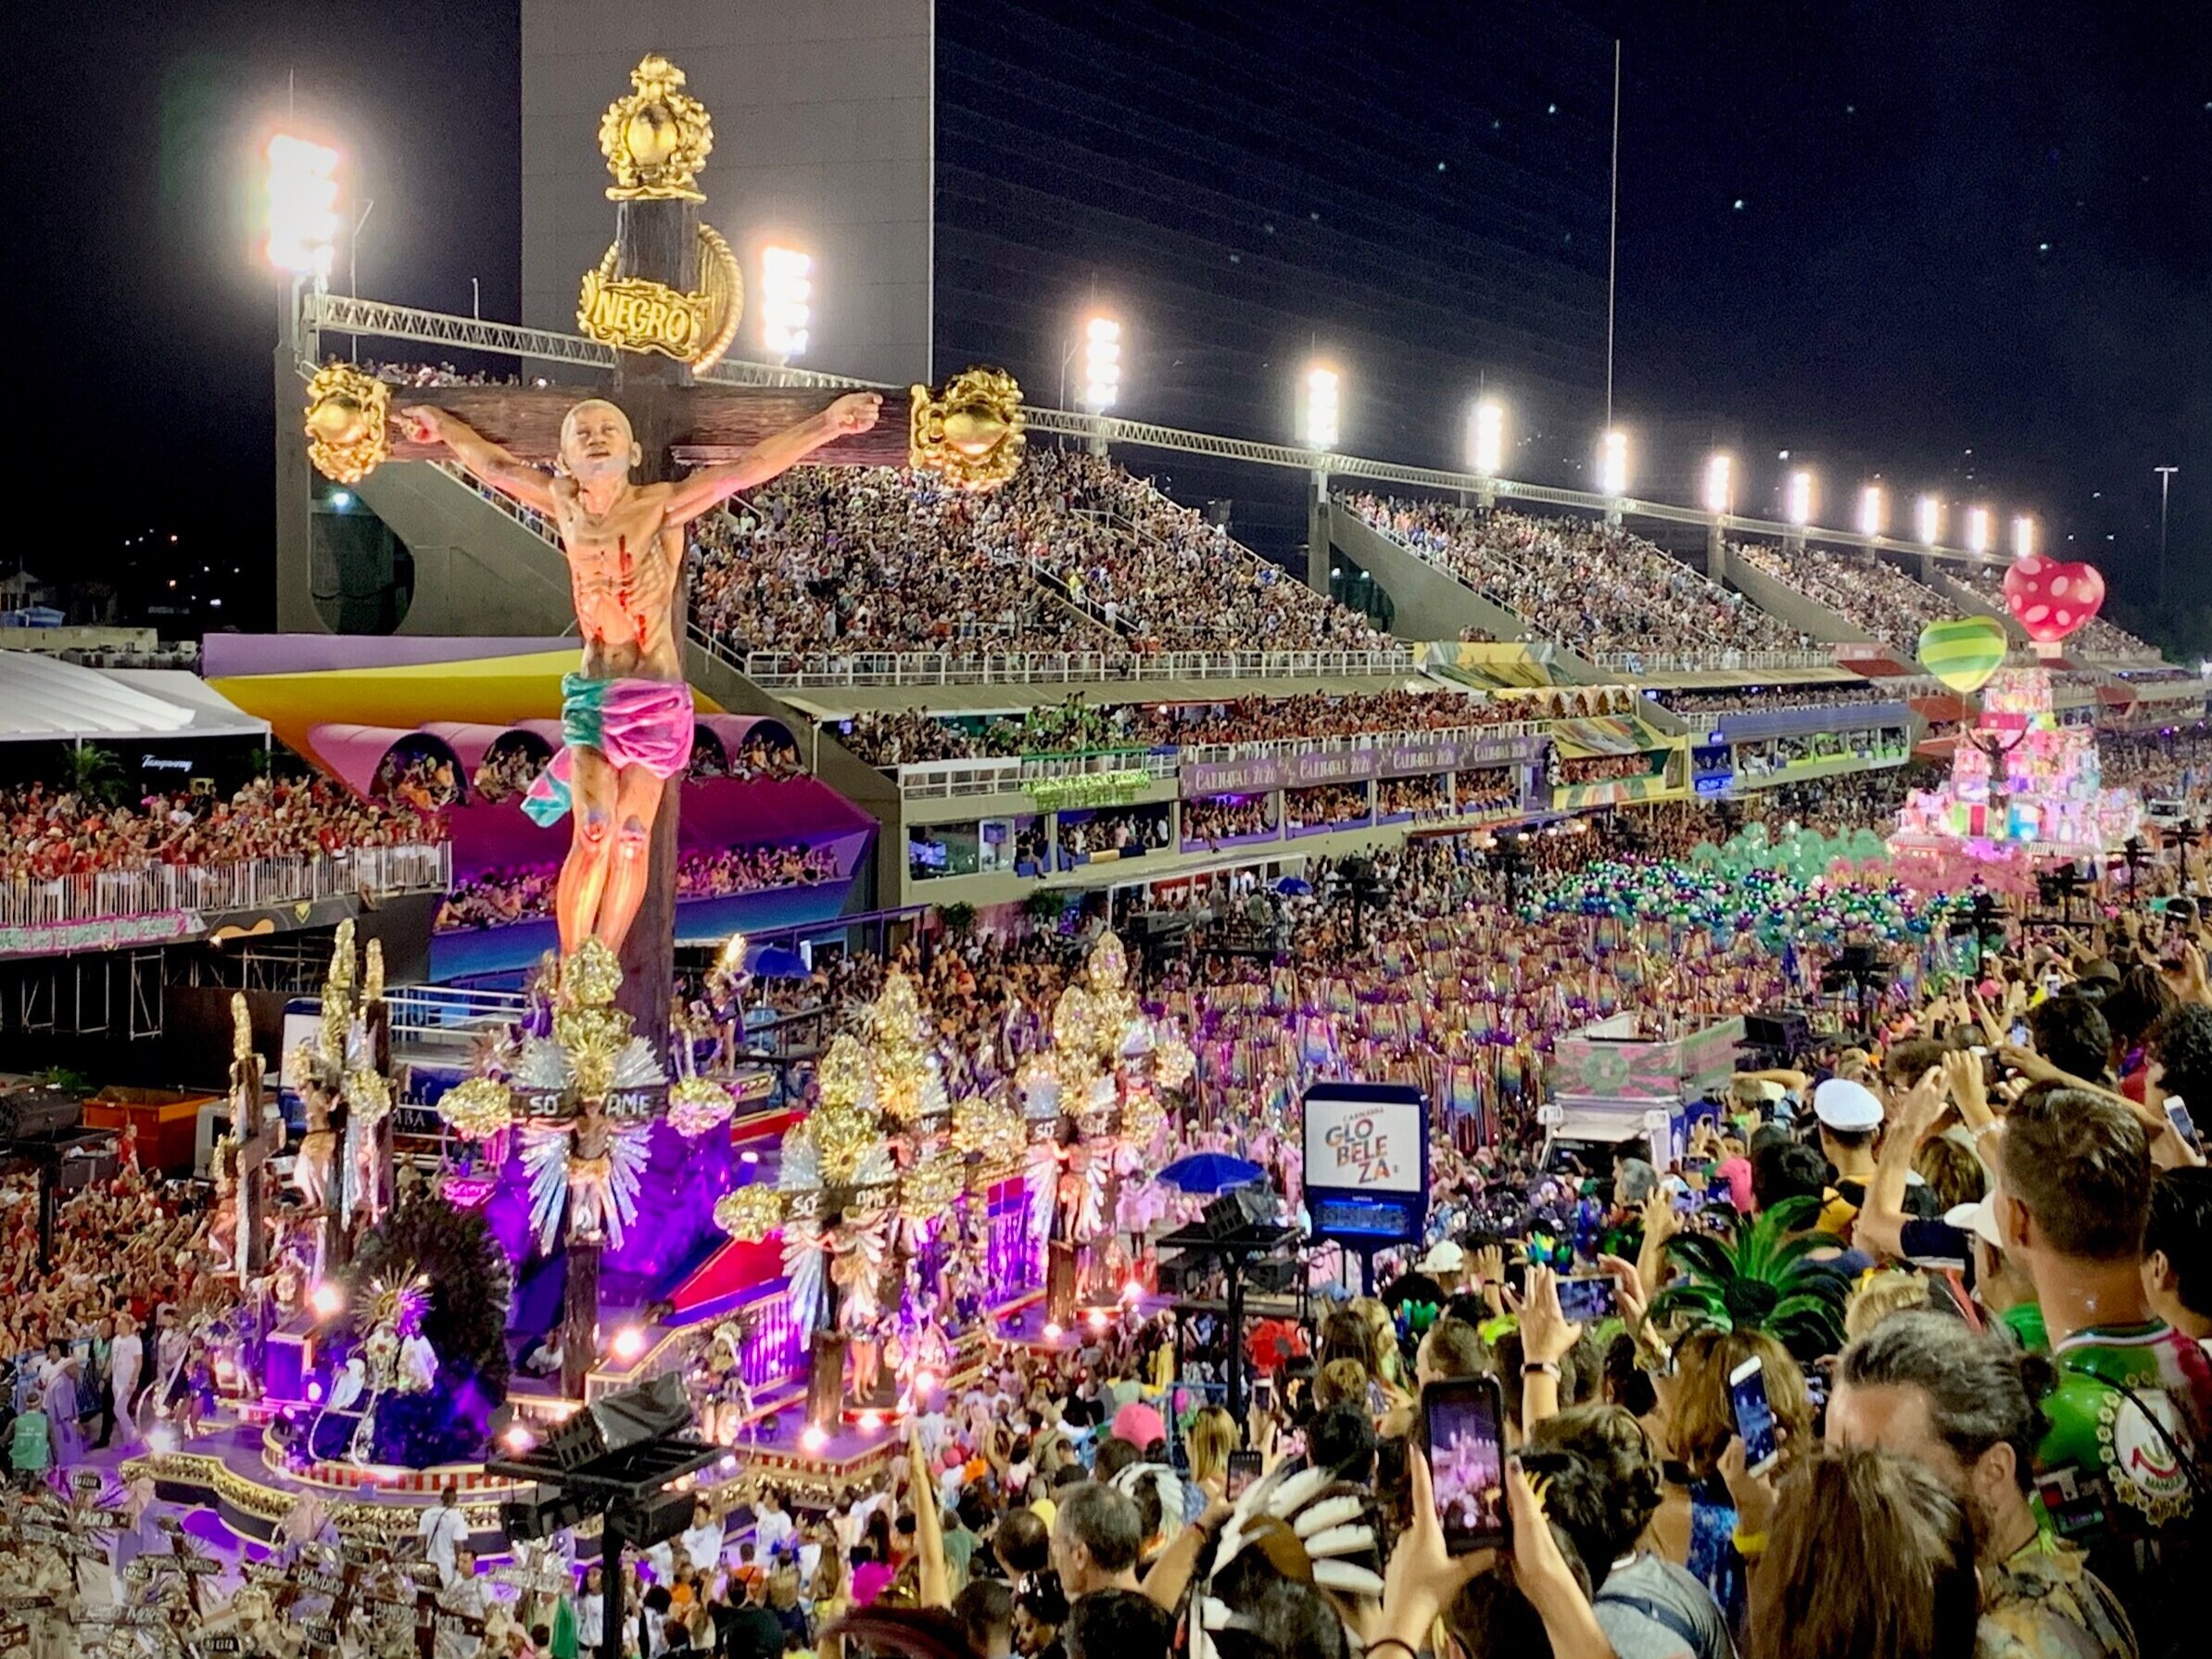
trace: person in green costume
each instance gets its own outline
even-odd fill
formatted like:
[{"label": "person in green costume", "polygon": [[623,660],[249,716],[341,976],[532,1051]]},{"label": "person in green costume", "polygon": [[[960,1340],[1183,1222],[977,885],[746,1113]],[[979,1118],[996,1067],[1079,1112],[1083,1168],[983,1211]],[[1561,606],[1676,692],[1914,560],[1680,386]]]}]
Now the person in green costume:
[{"label": "person in green costume", "polygon": [[2062,1088],[2029,1092],[2007,1119],[1999,1141],[1992,1204],[2004,1253],[2029,1274],[2048,1332],[2056,1381],[2041,1403],[2048,1426],[2034,1457],[2037,1490],[2060,1537],[2085,1549],[2092,1570],[2114,1590],[2134,1624],[2145,1659],[2201,1648],[2202,1630],[2190,1631],[2186,1599],[2174,1592],[2185,1575],[2212,1566],[2201,1535],[2212,1522],[2212,1504],[2203,1495],[2206,1449],[2212,1448],[2212,1362],[2198,1344],[2154,1316],[2140,1273],[2154,1175],[2144,1131],[2125,1104],[2102,1094]]}]

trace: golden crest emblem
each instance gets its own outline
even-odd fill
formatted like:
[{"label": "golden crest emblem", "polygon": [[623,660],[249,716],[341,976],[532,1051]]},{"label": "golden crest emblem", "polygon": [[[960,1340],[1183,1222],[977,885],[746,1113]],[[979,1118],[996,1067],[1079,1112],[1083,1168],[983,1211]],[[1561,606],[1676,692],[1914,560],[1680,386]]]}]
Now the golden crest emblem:
[{"label": "golden crest emblem", "polygon": [[321,474],[339,484],[356,484],[390,456],[388,434],[389,389],[383,382],[350,364],[333,363],[316,372],[307,388],[305,423],[310,460]]},{"label": "golden crest emblem", "polygon": [[655,53],[644,57],[630,76],[633,92],[611,104],[602,115],[598,140],[614,183],[605,193],[611,200],[655,199],[704,200],[694,181],[713,147],[712,122],[705,107],[683,90],[687,76],[662,55]]},{"label": "golden crest emblem", "polygon": [[1025,445],[1026,417],[1021,408],[1018,383],[1003,370],[972,367],[949,381],[941,395],[933,395],[926,385],[911,386],[909,463],[915,469],[936,472],[955,488],[971,492],[985,492],[1005,484],[1018,470]]},{"label": "golden crest emblem", "polygon": [[653,280],[617,277],[618,247],[611,244],[598,267],[583,277],[577,310],[578,329],[589,338],[622,350],[659,353],[703,372],[720,360],[736,337],[742,313],[744,286],[741,272],[725,237],[703,222],[697,229],[700,287],[687,295]]}]

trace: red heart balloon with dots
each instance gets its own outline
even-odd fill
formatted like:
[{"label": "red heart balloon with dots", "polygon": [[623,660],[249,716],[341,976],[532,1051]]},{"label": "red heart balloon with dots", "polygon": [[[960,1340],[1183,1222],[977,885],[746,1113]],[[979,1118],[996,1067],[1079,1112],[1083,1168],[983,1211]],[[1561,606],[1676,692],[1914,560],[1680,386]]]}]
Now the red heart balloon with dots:
[{"label": "red heart balloon with dots", "polygon": [[2010,565],[2002,586],[2010,611],[2034,641],[2048,643],[2064,640],[2099,613],[2105,595],[2105,582],[2097,568],[2087,564],[2055,562],[2033,553]]}]

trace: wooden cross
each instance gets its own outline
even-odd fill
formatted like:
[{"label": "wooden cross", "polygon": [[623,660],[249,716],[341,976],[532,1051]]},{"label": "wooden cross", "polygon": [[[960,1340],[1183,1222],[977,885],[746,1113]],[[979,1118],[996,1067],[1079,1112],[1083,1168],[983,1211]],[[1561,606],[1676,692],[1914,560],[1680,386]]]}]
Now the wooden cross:
[{"label": "wooden cross", "polygon": [[[627,417],[642,456],[636,483],[671,481],[680,468],[736,460],[763,440],[823,412],[840,390],[694,384],[694,368],[718,359],[735,335],[743,285],[727,243],[702,221],[695,176],[712,147],[711,117],[687,92],[683,72],[655,53],[631,73],[632,92],[607,109],[598,137],[614,184],[606,193],[616,204],[614,240],[600,268],[585,276],[578,325],[616,352],[612,386],[467,386],[430,387],[398,400],[436,405],[525,462],[552,464],[565,415],[581,399],[610,396]],[[889,395],[874,429],[832,442],[810,457],[815,463],[930,466],[962,488],[987,488],[1011,475],[1023,446],[1018,386],[998,371],[969,369],[933,398],[926,386]],[[309,386],[310,458],[337,482],[354,482],[385,458],[424,460],[443,451],[414,442],[394,419],[392,389],[344,365],[329,365]],[[677,820],[675,792],[666,791],[653,824],[649,882],[621,950],[622,1006],[650,1040],[663,1033],[672,990]],[[680,579],[674,593],[671,636],[680,651],[687,637],[687,594]]]}]

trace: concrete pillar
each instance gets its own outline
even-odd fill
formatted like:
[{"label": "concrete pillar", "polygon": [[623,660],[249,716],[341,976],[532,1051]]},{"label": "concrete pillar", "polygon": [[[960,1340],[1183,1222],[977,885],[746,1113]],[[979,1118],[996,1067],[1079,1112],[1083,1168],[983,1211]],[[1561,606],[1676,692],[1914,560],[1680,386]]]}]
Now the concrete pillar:
[{"label": "concrete pillar", "polygon": [[1706,548],[1706,576],[1714,583],[1725,583],[1727,574],[1726,535],[1724,521],[1716,516],[1709,525]]},{"label": "concrete pillar", "polygon": [[[1307,572],[1308,586],[1325,597],[1330,591],[1331,549],[1327,474],[1325,468],[1316,467],[1310,475]],[[1254,649],[1265,649],[1264,645],[1256,641]]]},{"label": "concrete pillar", "polygon": [[316,610],[312,594],[312,475],[307,456],[303,387],[297,370],[300,361],[314,361],[319,352],[318,338],[300,333],[299,303],[302,287],[298,283],[281,283],[278,291],[278,339],[272,355],[274,533],[276,569],[276,629],[281,632],[325,633],[331,630]]}]

